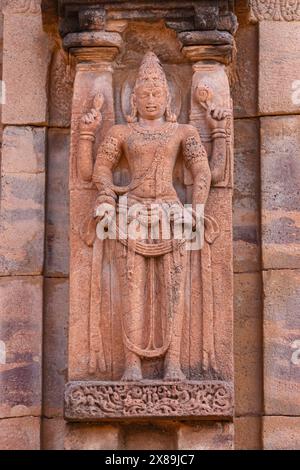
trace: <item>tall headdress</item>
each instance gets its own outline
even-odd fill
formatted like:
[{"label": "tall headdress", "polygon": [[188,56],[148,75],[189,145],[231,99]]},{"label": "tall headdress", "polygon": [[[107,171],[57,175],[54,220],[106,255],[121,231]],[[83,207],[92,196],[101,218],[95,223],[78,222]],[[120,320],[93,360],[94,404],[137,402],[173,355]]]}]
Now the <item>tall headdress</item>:
[{"label": "tall headdress", "polygon": [[134,100],[134,94],[137,88],[142,85],[146,85],[156,87],[164,88],[167,93],[167,97],[168,101],[166,109],[166,120],[174,122],[176,121],[176,117],[170,110],[170,103],[171,99],[168,85],[165,73],[158,58],[155,53],[150,51],[145,54],[138,72],[138,74],[135,85],[133,90],[133,94],[131,102],[132,110],[131,115],[127,117],[127,122],[133,122],[137,120],[137,109]]},{"label": "tall headdress", "polygon": [[146,85],[158,87],[163,87],[168,88],[168,86],[165,73],[157,56],[152,52],[147,52],[144,57],[140,66],[137,78],[135,85],[135,89],[142,85]]}]

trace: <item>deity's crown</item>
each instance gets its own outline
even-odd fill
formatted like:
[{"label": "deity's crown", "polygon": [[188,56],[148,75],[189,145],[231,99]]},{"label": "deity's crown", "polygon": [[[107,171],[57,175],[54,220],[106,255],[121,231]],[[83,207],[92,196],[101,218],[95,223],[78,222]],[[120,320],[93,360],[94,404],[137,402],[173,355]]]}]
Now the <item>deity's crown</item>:
[{"label": "deity's crown", "polygon": [[155,53],[150,51],[145,54],[140,67],[139,70],[136,82],[135,87],[136,88],[143,84],[144,85],[159,87],[163,87],[167,88],[167,81],[166,76],[159,60]]}]

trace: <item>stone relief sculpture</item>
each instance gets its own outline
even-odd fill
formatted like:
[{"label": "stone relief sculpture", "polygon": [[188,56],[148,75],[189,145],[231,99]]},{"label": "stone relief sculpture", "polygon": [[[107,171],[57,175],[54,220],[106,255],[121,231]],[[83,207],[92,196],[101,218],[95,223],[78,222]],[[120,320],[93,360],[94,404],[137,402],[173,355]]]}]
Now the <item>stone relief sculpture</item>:
[{"label": "stone relief sculpture", "polygon": [[[212,138],[211,170],[208,162],[207,153],[195,125],[180,124],[170,108],[171,98],[165,73],[154,52],[147,52],[142,62],[131,97],[132,110],[126,124],[112,126],[99,146],[95,162],[92,156],[93,144],[102,119],[101,112],[104,101],[103,95],[99,94],[95,96],[92,109],[81,119],[78,164],[79,174],[84,181],[92,181],[98,189],[93,215],[83,229],[82,236],[86,243],[93,248],[90,306],[90,346],[89,369],[90,373],[107,369],[101,327],[101,305],[103,256],[104,244],[111,242],[97,237],[97,224],[108,231],[113,216],[109,217],[109,211],[122,214],[124,197],[128,206],[128,226],[134,220],[144,232],[138,240],[119,236],[115,246],[114,257],[117,264],[124,302],[120,313],[125,359],[125,368],[122,381],[142,381],[142,360],[159,357],[164,357],[163,377],[164,381],[185,380],[180,361],[184,314],[184,300],[187,271],[187,240],[174,238],[177,226],[183,223],[182,218],[185,214],[194,230],[197,222],[197,205],[206,206],[212,180],[216,185],[224,180],[227,168],[226,151],[231,115],[230,110],[213,104],[211,87],[199,83],[196,88],[194,97],[205,116]],[[203,298],[203,321],[205,330],[203,348],[203,367],[217,369],[214,346],[214,306],[210,246],[219,235],[218,223],[215,218],[206,214],[204,209],[204,239],[202,245],[201,263]],[[173,184],[174,167],[181,153],[183,162],[192,179],[191,211],[186,213]],[[113,184],[113,172],[123,155],[127,159],[131,181],[125,186]],[[168,211],[170,238],[163,240],[159,210]],[[149,215],[151,211],[151,221],[157,217],[158,236],[153,240],[149,234]],[[153,215],[153,206],[157,212]]]},{"label": "stone relief sculpture", "polygon": [[[220,420],[231,418],[233,402],[232,299],[232,191],[233,147],[232,104],[227,73],[234,49],[233,35],[236,28],[236,20],[233,14],[215,16],[214,7],[188,1],[188,10],[165,0],[160,6],[162,18],[147,1],[146,18],[136,2],[129,4],[110,2],[75,9],[76,14],[69,18],[68,2],[63,2],[61,13],[67,17],[61,26],[64,47],[76,63],[72,102],[70,162],[70,302],[68,380],[65,391],[65,419],[73,421],[94,421],[106,419],[203,416]],[[182,32],[182,18],[187,19]]]}]

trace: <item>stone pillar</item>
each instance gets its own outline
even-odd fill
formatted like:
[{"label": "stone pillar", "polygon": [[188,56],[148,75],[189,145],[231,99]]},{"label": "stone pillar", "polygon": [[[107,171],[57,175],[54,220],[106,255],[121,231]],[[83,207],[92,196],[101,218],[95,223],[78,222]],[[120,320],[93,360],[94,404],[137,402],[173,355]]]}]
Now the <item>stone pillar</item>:
[{"label": "stone pillar", "polygon": [[[102,110],[103,121],[97,135],[96,148],[103,136],[114,123],[113,66],[122,44],[121,36],[117,33],[98,32],[96,33],[86,32],[77,34],[69,34],[64,39],[64,45],[75,58],[77,63],[73,94],[71,126],[70,175],[69,187],[70,191],[70,218],[71,222],[70,235],[70,304],[69,329],[68,380],[76,380],[88,376],[89,351],[88,324],[89,319],[91,250],[83,241],[80,234],[82,220],[88,215],[96,194],[95,188],[91,183],[83,180],[80,173],[78,160],[79,132],[79,126],[82,116],[92,108],[94,97],[101,92],[104,98],[104,102]],[[63,447],[67,449],[119,449],[119,426],[100,426],[67,424]]]},{"label": "stone pillar", "polygon": [[5,449],[40,449],[40,419],[42,412],[42,324],[43,302],[44,228],[46,130],[47,116],[47,76],[51,45],[43,30],[40,4],[39,0],[31,1],[8,1],[4,10],[3,48],[3,78],[6,90],[6,101],[2,107],[2,121],[4,125],[1,173],[0,279],[0,341],[1,347],[0,376],[0,448]]},{"label": "stone pillar", "polygon": [[[233,381],[233,304],[232,253],[232,205],[233,183],[233,110],[228,77],[226,73],[226,67],[232,62],[233,39],[230,34],[212,33],[208,38],[204,32],[195,31],[178,34],[183,46],[182,51],[184,56],[193,64],[193,74],[191,92],[190,123],[197,128],[208,153],[212,167],[213,151],[215,143],[213,133],[208,125],[205,106],[201,106],[200,93],[204,93],[203,103],[213,103],[214,106],[227,109],[230,113],[226,130],[226,150],[224,154],[224,166],[223,173],[217,182],[213,180],[206,211],[206,215],[215,215],[220,226],[221,236],[212,247],[211,252],[215,263],[214,268],[214,274],[226,287],[226,296],[222,296],[222,310],[218,303],[218,286],[215,282],[214,289],[215,315],[218,320],[208,328],[212,331],[203,331],[204,350],[209,350],[209,336],[215,345],[222,344],[223,350],[215,353],[220,357],[227,358],[217,364],[218,372],[227,377],[229,381]],[[194,425],[179,426],[178,434],[178,449],[204,449],[212,448],[211,438],[214,442],[213,449],[233,449],[234,443],[234,428],[232,422],[224,423],[212,423],[203,421]],[[203,357],[203,361],[208,361],[208,368],[212,358]],[[209,46],[206,41],[210,42]]]},{"label": "stone pillar", "polygon": [[258,111],[260,118],[261,172],[261,224],[264,304],[263,321],[264,367],[264,394],[263,445],[264,449],[298,449],[300,444],[300,385],[300,335],[299,310],[300,248],[299,237],[300,217],[299,210],[300,204],[299,189],[300,171],[299,156],[300,140],[299,136],[300,116],[300,27],[299,2],[274,2],[267,4],[259,0],[252,0],[251,5],[251,19],[257,25],[259,32],[259,78]]}]

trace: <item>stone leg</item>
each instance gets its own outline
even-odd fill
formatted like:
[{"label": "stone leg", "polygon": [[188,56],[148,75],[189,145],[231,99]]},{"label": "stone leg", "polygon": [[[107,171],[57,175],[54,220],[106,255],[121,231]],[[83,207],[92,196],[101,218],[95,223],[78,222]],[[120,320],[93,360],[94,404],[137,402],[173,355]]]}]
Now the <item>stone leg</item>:
[{"label": "stone leg", "polygon": [[187,251],[183,249],[182,253],[176,252],[164,256],[164,265],[166,289],[168,289],[170,306],[171,311],[169,312],[172,317],[173,325],[172,337],[170,345],[165,357],[164,370],[164,380],[183,380],[186,378],[181,369],[180,358],[182,333],[184,313],[184,300],[187,258]]},{"label": "stone leg", "polygon": [[[141,348],[143,347],[143,338],[145,310],[145,292],[147,292],[147,259],[128,250],[127,257],[127,264],[125,269],[126,283],[125,289],[127,290],[126,297],[127,300],[124,313],[120,313],[123,315],[123,339],[126,335],[131,343]],[[141,361],[141,357],[137,354],[129,349],[124,340],[125,356],[125,369],[122,380],[138,380],[142,379]],[[132,266],[128,265],[132,262]]]}]

